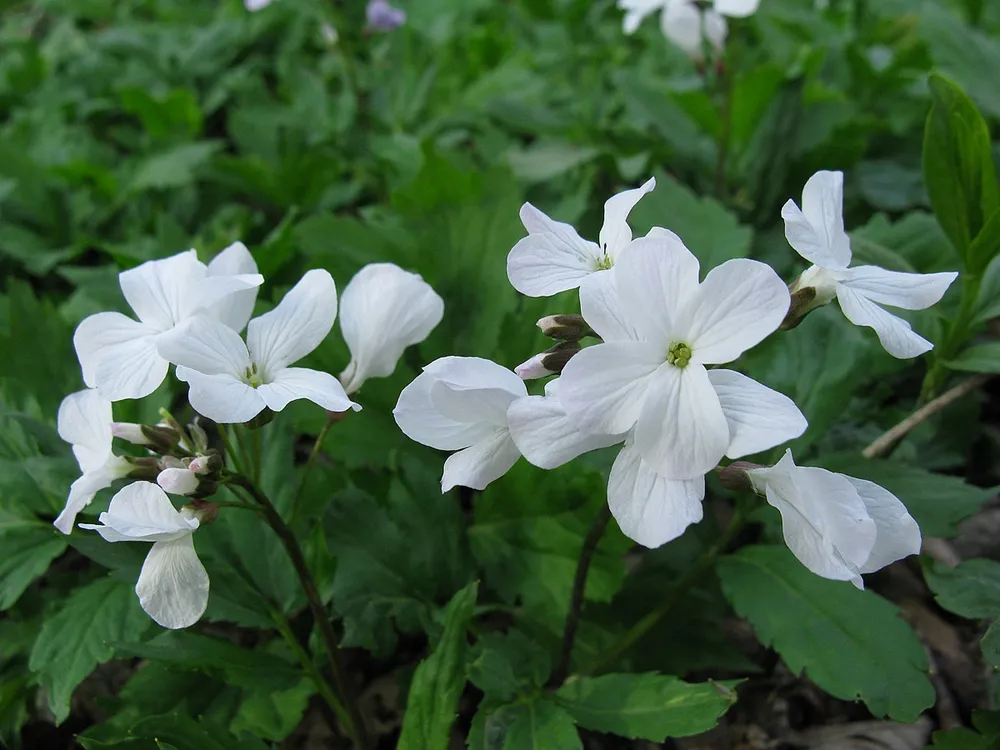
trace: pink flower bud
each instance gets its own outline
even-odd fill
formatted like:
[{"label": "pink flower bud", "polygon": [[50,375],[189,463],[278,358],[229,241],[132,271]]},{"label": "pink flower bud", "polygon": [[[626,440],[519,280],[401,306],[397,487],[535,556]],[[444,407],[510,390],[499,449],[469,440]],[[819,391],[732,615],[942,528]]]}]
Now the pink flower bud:
[{"label": "pink flower bud", "polygon": [[197,491],[199,484],[199,479],[197,475],[188,469],[169,468],[162,471],[157,477],[157,481],[161,488],[169,493],[177,495],[190,495]]}]

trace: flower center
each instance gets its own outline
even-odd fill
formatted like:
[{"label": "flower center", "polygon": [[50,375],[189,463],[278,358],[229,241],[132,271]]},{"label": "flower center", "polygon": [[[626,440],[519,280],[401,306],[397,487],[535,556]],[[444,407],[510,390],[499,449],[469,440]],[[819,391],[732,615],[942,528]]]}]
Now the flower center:
[{"label": "flower center", "polygon": [[258,372],[258,369],[256,363],[252,363],[250,367],[246,368],[245,375],[245,382],[253,388],[255,389],[264,384],[262,374]]},{"label": "flower center", "polygon": [[599,271],[604,270],[609,270],[614,266],[614,262],[612,258],[605,249],[602,257],[597,260],[595,270]]},{"label": "flower center", "polygon": [[666,358],[666,362],[679,368],[683,368],[687,366],[692,356],[692,351],[689,345],[679,342],[671,345],[668,351]]}]

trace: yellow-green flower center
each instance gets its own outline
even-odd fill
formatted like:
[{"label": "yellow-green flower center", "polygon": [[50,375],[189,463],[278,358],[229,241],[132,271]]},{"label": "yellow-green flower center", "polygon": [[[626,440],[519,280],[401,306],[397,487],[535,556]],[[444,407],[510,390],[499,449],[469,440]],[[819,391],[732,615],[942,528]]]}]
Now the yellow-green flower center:
[{"label": "yellow-green flower center", "polygon": [[609,270],[614,266],[614,262],[610,255],[605,251],[602,257],[597,260],[596,270]]},{"label": "yellow-green flower center", "polygon": [[245,374],[245,380],[247,384],[256,389],[263,384],[262,378],[257,369],[257,365],[255,363],[246,369]]},{"label": "yellow-green flower center", "polygon": [[692,350],[687,344],[678,342],[671,345],[668,351],[666,358],[667,363],[683,369],[687,366],[692,356]]}]

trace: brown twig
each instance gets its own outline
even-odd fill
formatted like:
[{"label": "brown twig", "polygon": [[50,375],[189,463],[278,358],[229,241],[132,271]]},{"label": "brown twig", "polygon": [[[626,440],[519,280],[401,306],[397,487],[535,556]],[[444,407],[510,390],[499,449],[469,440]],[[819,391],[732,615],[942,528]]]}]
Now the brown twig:
[{"label": "brown twig", "polygon": [[907,435],[918,426],[957,400],[980,387],[990,379],[993,375],[984,374],[969,379],[927,403],[904,420],[886,432],[863,450],[862,455],[866,458],[872,459],[886,455]]}]

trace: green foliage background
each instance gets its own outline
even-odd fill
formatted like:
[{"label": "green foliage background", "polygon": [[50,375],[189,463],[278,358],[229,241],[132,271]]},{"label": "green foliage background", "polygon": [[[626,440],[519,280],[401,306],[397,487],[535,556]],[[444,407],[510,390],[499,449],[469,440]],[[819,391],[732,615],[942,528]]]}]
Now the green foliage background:
[{"label": "green foliage background", "polygon": [[[132,590],[145,550],[51,529],[77,468],[53,427],[59,401],[82,385],[71,343],[73,327],[90,312],[124,309],[117,272],[195,246],[204,260],[237,239],[248,244],[268,282],[260,306],[272,303],[308,268],[326,267],[342,287],[364,263],[387,260],[420,273],[446,300],[445,320],[387,379],[368,382],[359,397],[366,410],[336,425],[307,487],[299,533],[359,684],[393,680],[408,711],[398,747],[442,750],[452,731],[476,748],[580,748],[578,729],[658,740],[708,730],[760,670],[726,638],[718,623],[733,612],[750,620],[760,640],[838,699],[861,700],[874,715],[912,721],[935,701],[922,646],[893,606],[875,594],[812,577],[782,549],[776,515],[761,507],[746,543],[613,665],[615,674],[586,676],[546,691],[583,539],[603,502],[611,454],[597,454],[550,473],[521,464],[483,493],[439,493],[440,455],[406,440],[391,419],[396,397],[424,363],[448,354],[483,356],[512,367],[548,345],[533,324],[541,315],[572,311],[573,298],[523,299],[505,282],[505,254],[523,233],[516,211],[524,200],[596,237],[606,196],[655,174],[658,185],[632,215],[637,234],[656,224],[676,230],[707,269],[732,257],[756,256],[790,280],[803,267],[783,239],[779,210],[817,168],[846,171],[845,211],[857,261],[917,272],[969,269],[978,285],[966,311],[957,286],[935,310],[906,315],[920,332],[943,347],[953,370],[997,373],[1000,355],[985,326],[1000,313],[1000,270],[995,251],[940,208],[961,189],[925,176],[921,157],[934,69],[959,84],[987,119],[984,146],[999,162],[1000,5],[979,0],[832,0],[823,12],[810,0],[764,0],[754,18],[733,23],[726,58],[700,69],[664,40],[653,19],[629,39],[611,0],[422,0],[404,4],[409,23],[391,34],[365,34],[363,2],[281,0],[253,15],[236,0],[0,0],[0,745],[51,748],[77,734],[84,748],[269,748],[291,735],[317,699],[294,650],[313,630],[295,574],[275,536],[256,518],[227,512],[196,541],[213,583],[206,621],[183,633],[163,632],[141,612]],[[750,353],[740,367],[797,401],[811,427],[792,447],[799,460],[875,480],[899,495],[928,535],[951,536],[999,484],[997,434],[971,396],[919,428],[885,461],[865,461],[858,451],[913,409],[927,367],[889,358],[871,335],[826,308]],[[636,552],[612,524],[595,556],[572,670],[583,672],[647,612],[719,532],[712,512],[701,525],[662,550]],[[264,488],[287,513],[311,441],[326,417],[317,407],[296,404],[264,431]],[[928,580],[944,607],[970,618],[996,618],[1000,607],[968,607],[968,586],[997,586],[993,568],[940,572],[928,563]],[[160,405],[185,414],[183,390],[170,380],[150,399],[115,405],[118,420],[154,421]],[[337,374],[349,359],[337,332],[307,362]],[[984,713],[966,733],[987,744],[997,722]],[[952,340],[942,318],[968,317],[967,336]],[[999,638],[982,642],[986,659],[998,664]],[[728,493],[711,485],[710,507],[727,507]],[[940,364],[933,377],[944,387],[950,369]]]}]

